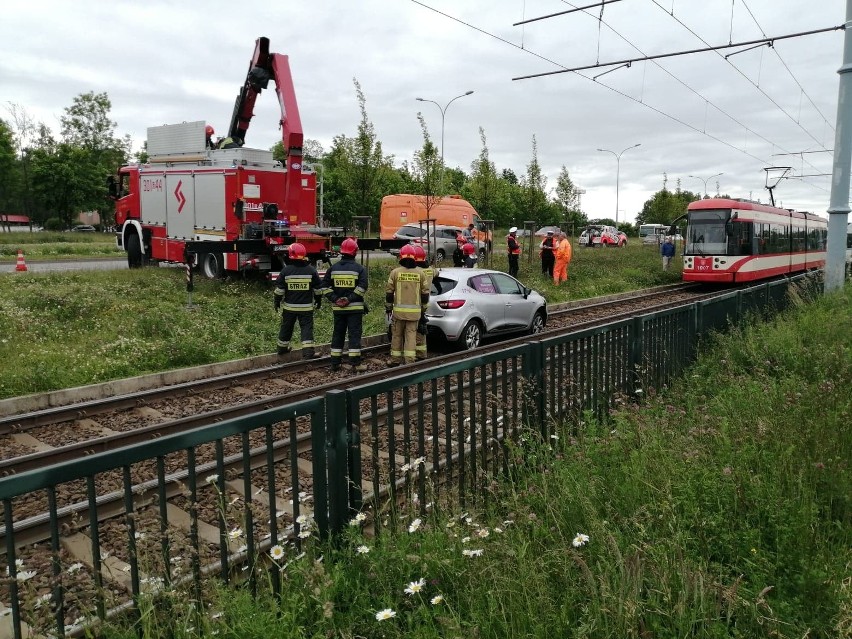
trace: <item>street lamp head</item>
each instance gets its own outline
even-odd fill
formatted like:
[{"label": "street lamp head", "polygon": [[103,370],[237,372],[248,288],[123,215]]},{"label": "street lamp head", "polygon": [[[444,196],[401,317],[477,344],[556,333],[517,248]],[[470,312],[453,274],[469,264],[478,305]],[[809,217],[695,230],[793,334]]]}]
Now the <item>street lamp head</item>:
[{"label": "street lamp head", "polygon": [[416,100],[419,101],[426,101],[423,98],[419,97],[417,97]]},{"label": "street lamp head", "polygon": [[464,95],[465,95],[465,96],[473,94],[475,92],[472,90],[467,91]]}]

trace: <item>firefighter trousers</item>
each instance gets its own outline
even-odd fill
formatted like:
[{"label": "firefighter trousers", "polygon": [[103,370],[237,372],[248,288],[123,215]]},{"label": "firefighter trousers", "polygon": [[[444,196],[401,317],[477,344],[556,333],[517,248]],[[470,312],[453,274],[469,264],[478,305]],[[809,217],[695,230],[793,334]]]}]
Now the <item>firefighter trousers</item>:
[{"label": "firefighter trousers", "polygon": [[416,360],[425,360],[427,357],[427,335],[419,332],[415,332],[416,338]]},{"label": "firefighter trousers", "polygon": [[392,334],[390,356],[391,363],[413,363],[416,358],[416,341],[418,320],[405,320],[394,318],[392,324]]},{"label": "firefighter trousers", "polygon": [[349,364],[356,366],[361,363],[361,343],[363,327],[363,312],[337,312],[333,314],[334,319],[333,332],[331,340],[330,351],[332,366],[339,366],[342,358],[343,346],[348,332],[348,350]]},{"label": "firefighter trousers", "polygon": [[277,347],[290,349],[290,342],[294,331],[295,323],[298,321],[300,329],[300,334],[302,346],[306,350],[313,350],[314,346],[313,323],[313,312],[308,312],[283,311],[279,333]]}]

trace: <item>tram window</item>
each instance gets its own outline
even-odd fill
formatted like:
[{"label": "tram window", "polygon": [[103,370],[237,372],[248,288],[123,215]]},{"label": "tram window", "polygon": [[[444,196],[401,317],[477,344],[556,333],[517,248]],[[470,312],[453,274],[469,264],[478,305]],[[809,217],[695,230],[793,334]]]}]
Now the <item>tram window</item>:
[{"label": "tram window", "polygon": [[765,254],[769,252],[770,226],[769,224],[756,224],[755,228],[757,232],[756,239],[757,237],[757,248],[758,254]]},{"label": "tram window", "polygon": [[793,252],[804,252],[806,248],[805,228],[797,226],[792,229],[794,234],[793,238],[792,247]]},{"label": "tram window", "polygon": [[753,251],[752,248],[752,223],[734,222],[731,226],[731,235],[729,243],[729,254],[734,255],[751,255]]}]

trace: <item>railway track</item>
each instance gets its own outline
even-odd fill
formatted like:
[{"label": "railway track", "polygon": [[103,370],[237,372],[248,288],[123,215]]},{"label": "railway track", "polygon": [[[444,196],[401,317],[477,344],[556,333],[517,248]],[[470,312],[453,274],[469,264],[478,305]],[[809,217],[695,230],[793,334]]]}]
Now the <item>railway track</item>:
[{"label": "railway track", "polygon": [[[224,570],[257,550],[288,539],[298,545],[301,534],[311,534],[312,456],[311,425],[307,418],[293,418],[240,437],[228,437],[185,455],[175,453],[86,481],[70,482],[59,495],[25,495],[11,504],[16,556],[43,578],[32,585],[44,592],[50,583],[51,555],[60,555],[63,566],[74,567],[82,599],[94,583],[109,608],[125,604],[132,589],[131,554],[153,558],[153,574],[164,569],[157,561],[165,535],[170,548],[188,544],[193,537],[203,550],[197,560],[208,570]],[[358,375],[332,374],[325,358],[307,363],[299,361],[121,396],[7,417],[0,420],[0,440],[25,454],[8,455],[0,461],[0,474],[8,476],[107,451],[320,396],[332,390],[345,389],[408,374],[457,359],[459,354],[445,354],[389,371],[385,366],[386,344],[367,348],[364,356],[371,370]],[[465,473],[465,457],[478,459],[481,468],[500,463],[500,444],[511,422],[517,424],[522,409],[517,390],[507,386],[517,380],[514,365],[509,364],[453,379],[436,380],[428,387],[406,388],[361,406],[358,430],[366,463],[361,486],[366,503],[412,495],[412,483],[437,475],[437,471]],[[547,335],[566,333],[650,311],[681,305],[712,295],[693,286],[680,286],[604,301],[589,301],[552,309],[548,322]],[[451,430],[453,410],[474,414],[474,393],[479,387],[485,402],[495,402],[488,419],[465,430],[464,426]],[[412,440],[409,410],[412,400],[421,405],[424,436]],[[477,356],[529,341],[529,335],[482,346]],[[127,548],[127,512],[132,512],[139,547]],[[80,605],[67,605],[65,623],[73,627]],[[229,530],[231,521],[248,521],[244,531]],[[180,559],[178,571],[192,570],[191,561]],[[198,411],[209,402],[218,406],[215,410]],[[0,541],[7,536],[7,527],[1,528]],[[165,518],[169,531],[160,529]],[[136,575],[144,585],[147,576]]]}]

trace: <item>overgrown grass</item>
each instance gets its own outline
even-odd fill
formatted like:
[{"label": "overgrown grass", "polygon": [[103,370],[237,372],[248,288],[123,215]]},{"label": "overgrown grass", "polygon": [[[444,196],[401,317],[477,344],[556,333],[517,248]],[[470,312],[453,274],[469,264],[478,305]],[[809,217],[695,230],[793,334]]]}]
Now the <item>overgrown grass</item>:
[{"label": "overgrown grass", "polygon": [[184,593],[165,593],[145,604],[141,626],[107,629],[106,637],[162,637],[437,637],[636,638],[835,638],[852,636],[852,512],[850,472],[852,399],[852,289],[843,294],[831,296],[765,324],[721,338],[671,390],[611,414],[606,423],[562,424],[557,439],[541,443],[532,432],[517,457],[515,476],[491,485],[491,494],[466,510],[432,504],[422,522],[412,512],[398,513],[399,533],[369,539],[356,521],[340,545],[309,544],[305,556],[288,546],[282,558],[254,567],[263,584],[271,571],[281,571],[285,594],[276,602],[264,588],[256,599],[240,587],[225,588],[199,603]]},{"label": "overgrown grass", "polygon": [[40,232],[14,231],[7,233],[0,233],[0,261],[15,261],[18,249],[23,251],[26,260],[46,260],[70,258],[101,257],[108,256],[122,259],[125,253],[116,248],[114,234],[107,233],[61,232]]},{"label": "overgrown grass", "polygon": [[[0,279],[0,324],[5,328],[0,339],[0,398],[102,382],[124,377],[222,361],[274,352],[280,318],[273,312],[271,284],[260,281],[233,279],[220,283],[196,277],[192,309],[188,309],[184,270],[167,268],[132,270],[67,272],[38,274],[15,273],[12,267]],[[662,272],[656,248],[633,246],[625,250],[576,250],[568,286],[556,287],[542,275],[537,261],[522,260],[520,279],[543,293],[550,303],[678,281],[679,272]],[[369,314],[365,316],[365,336],[384,333],[384,286],[395,261],[375,259],[370,261]],[[315,337],[320,344],[329,342],[333,320],[328,304],[315,314]],[[505,256],[495,255],[493,266],[506,269]],[[91,236],[97,234],[31,234],[35,236]]]}]

